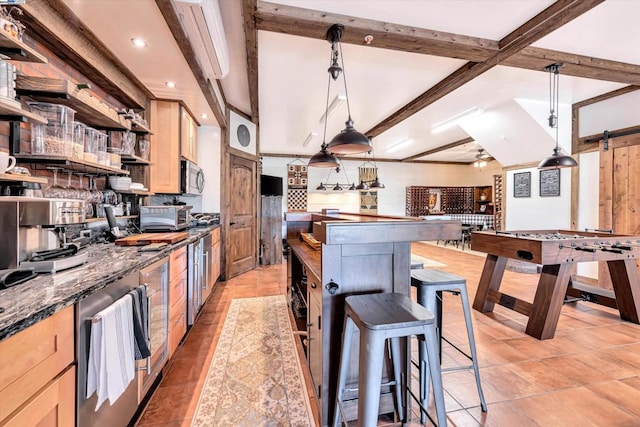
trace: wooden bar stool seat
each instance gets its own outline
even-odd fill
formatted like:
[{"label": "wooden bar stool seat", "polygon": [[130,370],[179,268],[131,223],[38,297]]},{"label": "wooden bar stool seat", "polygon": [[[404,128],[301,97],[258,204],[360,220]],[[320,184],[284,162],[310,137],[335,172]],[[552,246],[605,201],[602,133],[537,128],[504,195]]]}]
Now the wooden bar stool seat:
[{"label": "wooden bar stool seat", "polygon": [[[487,409],[481,385],[473,328],[466,286],[466,279],[461,276],[435,269],[425,269],[423,270],[412,270],[411,275],[411,284],[417,288],[417,299],[419,304],[425,307],[435,315],[438,326],[437,330],[439,337],[439,351],[440,355],[442,339],[473,362],[470,366],[464,366],[441,369],[442,373],[448,371],[473,369],[482,410],[485,413]],[[442,291],[450,292],[461,297],[470,350],[470,355],[444,338],[442,332]],[[424,407],[428,402],[428,392],[429,388],[428,377],[428,369],[433,366],[430,362],[428,366],[423,355],[426,351],[422,342],[419,355],[421,399]],[[424,412],[421,418],[423,423],[426,414]]]},{"label": "wooden bar stool seat", "polygon": [[429,363],[434,367],[429,371],[433,386],[438,425],[446,426],[446,418],[438,352],[438,346],[434,319],[434,315],[425,308],[404,295],[395,293],[378,293],[372,294],[350,296],[345,299],[345,319],[335,407],[334,411],[333,426],[337,427],[344,417],[342,405],[350,356],[351,342],[355,327],[360,331],[359,353],[358,402],[358,422],[361,427],[377,426],[385,342],[390,339],[394,380],[384,385],[393,385],[399,416],[403,423],[407,421],[407,381],[402,380],[401,370],[402,364],[400,339],[416,335],[425,343],[424,347]]}]

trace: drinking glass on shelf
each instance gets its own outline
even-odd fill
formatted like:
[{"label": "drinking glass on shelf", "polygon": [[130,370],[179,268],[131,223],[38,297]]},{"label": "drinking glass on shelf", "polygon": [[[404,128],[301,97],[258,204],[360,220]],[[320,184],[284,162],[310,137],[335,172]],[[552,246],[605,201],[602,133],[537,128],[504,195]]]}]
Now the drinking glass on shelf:
[{"label": "drinking glass on shelf", "polygon": [[72,179],[73,171],[69,170],[68,171],[67,184],[65,188],[65,198],[72,199],[78,199],[78,191],[72,185]]},{"label": "drinking glass on shelf", "polygon": [[86,175],[83,173],[77,173],[79,180],[79,185],[77,190],[79,198],[85,202],[85,215],[88,219],[94,216],[94,211],[93,206],[90,200],[91,198],[91,194],[88,189],[84,189],[84,181],[83,177]]},{"label": "drinking glass on shelf", "polygon": [[59,168],[46,168],[53,172],[53,181],[51,185],[44,190],[43,195],[49,198],[66,198],[66,192],[65,188],[59,183],[58,178],[58,174]]},{"label": "drinking glass on shelf", "polygon": [[100,218],[104,217],[104,207],[102,201],[102,192],[98,190],[98,188],[96,185],[96,177],[93,175],[89,175],[89,185],[90,203],[93,205],[96,218]]}]

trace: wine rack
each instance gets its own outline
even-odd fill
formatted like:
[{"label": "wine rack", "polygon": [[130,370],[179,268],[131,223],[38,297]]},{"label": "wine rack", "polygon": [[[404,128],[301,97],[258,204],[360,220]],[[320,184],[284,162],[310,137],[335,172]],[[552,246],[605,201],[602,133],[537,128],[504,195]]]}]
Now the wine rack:
[{"label": "wine rack", "polygon": [[438,189],[441,195],[440,211],[445,214],[472,214],[474,211],[474,205],[475,187],[438,187],[416,186],[411,186],[406,188],[406,207],[405,211],[407,216],[423,216],[429,214],[429,189]]},{"label": "wine rack", "polygon": [[406,201],[405,216],[415,216],[413,217],[428,215],[429,195],[429,187],[423,186],[411,186],[406,188]]},{"label": "wine rack", "polygon": [[494,181],[494,230],[499,231],[503,229],[503,175],[493,175]]}]

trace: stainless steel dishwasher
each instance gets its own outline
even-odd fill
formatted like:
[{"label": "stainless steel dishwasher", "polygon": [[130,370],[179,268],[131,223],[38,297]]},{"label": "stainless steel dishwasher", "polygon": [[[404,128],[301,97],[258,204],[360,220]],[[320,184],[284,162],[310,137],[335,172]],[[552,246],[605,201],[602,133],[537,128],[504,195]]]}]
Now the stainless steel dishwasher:
[{"label": "stainless steel dishwasher", "polygon": [[95,315],[109,306],[135,288],[139,286],[139,278],[138,273],[132,273],[110,284],[100,291],[87,297],[78,303],[78,317],[76,321],[76,355],[78,366],[77,373],[76,404],[77,426],[87,427],[96,426],[126,426],[134,415],[138,406],[138,371],[124,392],[112,406],[107,400],[100,407],[96,412],[97,395],[95,392],[89,399],[85,398],[87,386],[87,370],[91,329],[91,321]]},{"label": "stainless steel dishwasher", "polygon": [[[76,321],[77,355],[78,367],[76,404],[78,427],[128,426],[135,414],[139,404],[148,392],[160,373],[168,355],[168,274],[169,259],[166,257],[137,272],[130,274],[108,285],[102,290],[78,302],[78,317]],[[146,285],[149,308],[148,325],[145,325],[148,331],[151,354],[150,358],[137,361],[135,376],[124,392],[112,406],[107,399],[96,412],[97,395],[95,393],[86,400],[87,367],[91,329],[91,321],[95,315],[140,285]]]}]

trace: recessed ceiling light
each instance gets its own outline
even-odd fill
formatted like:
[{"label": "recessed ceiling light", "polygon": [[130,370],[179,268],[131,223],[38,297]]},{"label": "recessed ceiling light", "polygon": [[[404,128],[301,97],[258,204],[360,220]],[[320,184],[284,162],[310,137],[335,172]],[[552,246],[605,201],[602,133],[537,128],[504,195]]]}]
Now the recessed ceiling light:
[{"label": "recessed ceiling light", "polygon": [[176,87],[176,83],[172,81],[166,81],[165,84],[168,88],[174,88]]},{"label": "recessed ceiling light", "polygon": [[208,114],[204,113],[203,113],[199,116],[203,119],[207,119],[208,118]]},{"label": "recessed ceiling light", "polygon": [[134,46],[142,48],[145,47],[147,47],[147,43],[144,39],[136,37],[132,38],[131,37],[131,41]]}]

